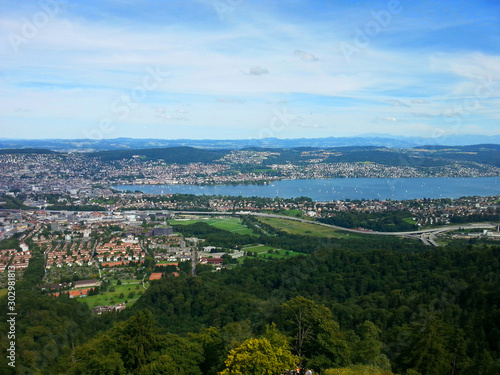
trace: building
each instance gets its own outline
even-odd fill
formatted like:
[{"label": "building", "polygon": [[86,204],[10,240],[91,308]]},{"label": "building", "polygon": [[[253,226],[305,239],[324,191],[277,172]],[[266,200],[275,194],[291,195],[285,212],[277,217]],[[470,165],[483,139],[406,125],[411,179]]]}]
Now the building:
[{"label": "building", "polygon": [[173,235],[173,228],[169,227],[165,227],[161,228],[153,228],[152,233],[153,236],[168,236]]},{"label": "building", "polygon": [[105,312],[121,311],[122,310],[126,308],[125,303],[117,303],[117,304],[109,306],[99,306],[92,309],[92,310],[95,314],[99,315]]},{"label": "building", "polygon": [[74,287],[77,288],[82,288],[95,287],[100,285],[100,283],[99,281],[94,279],[89,279],[91,280],[83,280],[77,281],[74,283]]}]

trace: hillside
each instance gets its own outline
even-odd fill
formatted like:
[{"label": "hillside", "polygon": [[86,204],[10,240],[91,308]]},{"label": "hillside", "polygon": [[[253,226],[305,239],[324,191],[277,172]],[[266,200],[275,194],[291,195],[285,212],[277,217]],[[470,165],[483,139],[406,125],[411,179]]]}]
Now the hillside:
[{"label": "hillside", "polygon": [[180,164],[200,162],[209,163],[221,158],[228,153],[228,151],[216,150],[208,150],[184,146],[182,147],[154,148],[150,149],[130,150],[121,150],[105,151],[89,153],[87,155],[94,157],[98,157],[104,161],[112,161],[126,159],[138,158],[141,160],[162,160],[168,163],[176,163]]},{"label": "hillside", "polygon": [[[230,359],[238,353],[246,359],[242,363],[252,367],[260,356],[269,359],[266,365],[278,375],[287,368],[299,365],[319,373],[350,374],[363,370],[375,374],[427,375],[472,374],[497,374],[499,370],[500,340],[500,249],[498,244],[486,242],[455,242],[437,251],[408,240],[323,239],[279,233],[273,236],[280,247],[299,250],[307,247],[310,254],[272,261],[249,257],[242,265],[214,273],[209,266],[198,265],[196,278],[191,276],[190,262],[180,263],[179,277],[169,276],[152,282],[150,287],[132,307],[118,314],[93,315],[83,302],[63,296],[58,298],[45,295],[37,286],[43,278],[43,255],[33,243],[34,257],[17,288],[16,310],[24,313],[17,321],[17,369],[24,373],[71,375],[96,374],[147,374],[170,373],[201,375],[229,374],[234,363]],[[239,236],[226,231],[188,224],[184,226],[186,235],[208,236],[215,233],[222,242]],[[0,349],[5,351],[8,345],[5,334],[8,330],[8,322],[0,322]],[[7,314],[7,299],[0,299],[0,313]],[[13,374],[2,356],[0,363],[6,374]]]},{"label": "hillside", "polygon": [[463,145],[472,145],[481,143],[500,144],[500,136],[468,135],[444,136],[438,138],[412,137],[385,135],[362,135],[353,137],[296,138],[292,139],[267,138],[255,139],[151,139],[131,138],[97,139],[88,138],[82,139],[0,139],[0,149],[7,148],[38,148],[49,149],[62,152],[75,151],[85,152],[94,151],[143,149],[189,146],[206,149],[215,149],[238,150],[251,147],[260,148],[292,148],[307,147],[320,148],[343,147],[357,147],[369,145],[377,147],[404,148],[410,148],[422,145],[431,145],[436,144],[448,146]]}]

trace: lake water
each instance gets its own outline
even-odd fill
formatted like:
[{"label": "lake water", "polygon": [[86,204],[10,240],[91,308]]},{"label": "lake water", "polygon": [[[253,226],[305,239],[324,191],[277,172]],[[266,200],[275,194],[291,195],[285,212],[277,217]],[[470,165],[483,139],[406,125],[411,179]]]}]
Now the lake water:
[{"label": "lake water", "polygon": [[305,196],[317,201],[324,201],[352,199],[376,199],[385,200],[389,198],[393,200],[399,200],[429,198],[458,198],[464,196],[487,196],[500,195],[500,177],[478,177],[476,178],[392,178],[344,178],[301,180],[287,180],[277,181],[267,185],[220,185],[210,186],[188,185],[127,185],[113,186],[118,190],[137,190],[151,194],[158,194],[179,193],[201,195],[225,195],[251,197],[250,196],[291,198]]}]

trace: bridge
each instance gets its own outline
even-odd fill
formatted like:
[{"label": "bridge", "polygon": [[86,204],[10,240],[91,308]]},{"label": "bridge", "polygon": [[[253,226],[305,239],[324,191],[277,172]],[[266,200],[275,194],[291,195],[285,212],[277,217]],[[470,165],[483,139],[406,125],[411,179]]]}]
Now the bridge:
[{"label": "bridge", "polygon": [[[347,228],[311,220],[283,215],[246,211],[227,212],[207,211],[181,211],[155,210],[147,211],[139,211],[144,214],[171,213],[193,215],[214,215],[219,216],[224,215],[231,216],[236,215],[240,216],[247,215],[261,217],[266,217],[289,220],[327,227],[337,230],[342,231],[360,234],[387,236],[394,236],[412,238],[418,239],[428,246],[440,246],[436,241],[436,236],[441,233],[463,229],[476,229],[497,228],[498,224],[488,223],[477,223],[443,226],[439,228],[401,232],[383,232],[368,230]],[[134,214],[138,211],[123,211],[123,214]],[[70,211],[63,211],[66,213],[73,213]]]},{"label": "bridge", "polygon": [[174,213],[192,215],[239,215],[237,216],[247,215],[261,217],[265,217],[289,220],[327,227],[337,230],[360,234],[387,236],[392,236],[412,238],[418,239],[428,246],[439,246],[435,239],[438,234],[461,229],[476,229],[497,228],[497,224],[489,223],[479,223],[456,225],[449,225],[438,228],[403,232],[383,232],[367,230],[347,228],[296,217],[274,214],[255,212],[240,211],[234,212],[209,212],[187,211],[172,211],[169,213]]}]

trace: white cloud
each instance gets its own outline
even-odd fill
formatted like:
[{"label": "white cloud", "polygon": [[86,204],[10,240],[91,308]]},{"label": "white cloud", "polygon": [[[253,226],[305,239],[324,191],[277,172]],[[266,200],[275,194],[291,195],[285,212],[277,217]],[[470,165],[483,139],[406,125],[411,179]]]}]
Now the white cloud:
[{"label": "white cloud", "polygon": [[399,120],[397,118],[393,117],[377,117],[377,121],[392,122],[398,122]]},{"label": "white cloud", "polygon": [[296,49],[294,52],[294,55],[300,58],[301,60],[310,62],[314,62],[319,60],[318,58],[311,54],[305,51],[300,50]]},{"label": "white cloud", "polygon": [[250,69],[248,73],[246,73],[244,74],[250,75],[254,75],[258,76],[266,74],[270,74],[269,73],[268,69],[259,67],[260,66],[255,66]]},{"label": "white cloud", "polygon": [[411,106],[411,105],[404,102],[400,100],[394,99],[389,102],[394,106],[401,107],[406,107],[410,108]]},{"label": "white cloud", "polygon": [[221,98],[217,98],[217,101],[222,103],[231,104],[237,103],[238,104],[243,104],[244,102],[243,100],[237,99],[224,98],[220,97]]},{"label": "white cloud", "polygon": [[[449,126],[442,118],[443,109],[463,104],[466,98],[476,98],[478,89],[484,94],[477,109],[468,114],[473,119],[497,119],[498,107],[493,101],[500,93],[500,55],[475,52],[423,52],[410,46],[392,46],[388,42],[391,33],[403,28],[410,29],[403,21],[408,21],[412,9],[404,9],[408,14],[394,17],[390,27],[368,46],[355,55],[350,64],[346,62],[338,44],[358,26],[363,26],[366,20],[357,7],[335,15],[336,23],[328,19],[291,22],[278,13],[263,10],[267,5],[244,2],[231,13],[231,20],[219,21],[212,1],[206,0],[204,7],[213,20],[209,27],[201,21],[194,24],[182,21],[146,24],[131,17],[129,24],[110,19],[105,22],[74,12],[70,7],[49,23],[16,54],[4,37],[0,42],[0,64],[3,86],[0,90],[0,110],[7,115],[12,125],[8,125],[10,134],[14,134],[21,123],[30,124],[39,123],[49,129],[52,123],[83,123],[93,126],[103,118],[110,117],[115,123],[121,121],[112,110],[113,103],[123,97],[132,95],[143,83],[149,67],[159,67],[162,73],[162,81],[130,110],[130,116],[122,121],[131,128],[148,121],[153,125],[187,118],[201,128],[215,122],[221,129],[240,122],[250,129],[268,126],[270,120],[266,115],[275,103],[284,103],[299,114],[313,112],[319,115],[296,126],[330,130],[333,123],[351,125],[345,131],[364,133],[376,117],[380,130],[384,124],[396,131],[423,131],[411,124],[414,120],[428,121],[430,126]],[[21,32],[22,16],[5,13],[0,20],[2,31]],[[196,113],[171,104],[161,112],[150,111],[174,100],[178,103],[189,102],[198,109]],[[457,25],[469,25],[463,17],[456,21]],[[424,27],[412,20],[417,33]],[[222,112],[220,103],[245,105],[224,106]],[[443,22],[447,28],[453,25],[449,19]],[[311,51],[322,55],[319,60]],[[363,14],[369,14],[370,8],[365,8]],[[336,105],[336,101],[349,103]]]},{"label": "white cloud", "polygon": [[323,126],[320,126],[316,124],[312,124],[303,123],[299,124],[300,127],[307,128],[323,128]]}]

